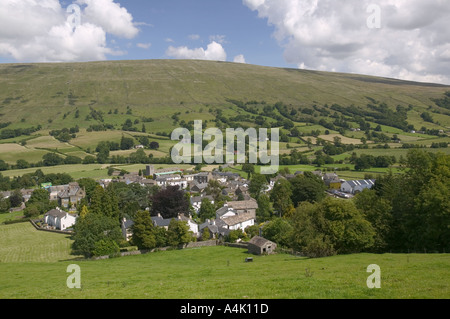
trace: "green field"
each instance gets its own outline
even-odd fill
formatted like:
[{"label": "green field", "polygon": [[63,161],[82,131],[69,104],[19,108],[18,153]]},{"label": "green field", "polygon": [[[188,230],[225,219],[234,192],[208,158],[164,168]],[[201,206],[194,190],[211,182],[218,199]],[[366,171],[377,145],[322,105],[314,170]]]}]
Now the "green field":
[{"label": "green field", "polygon": [[[76,256],[70,256],[70,246],[72,242],[68,236],[54,233],[38,231],[28,222],[9,225],[0,225],[0,265],[7,263],[47,262],[58,262],[64,260],[72,259]],[[1,214],[5,216],[10,214]]]},{"label": "green field", "polygon": [[[244,263],[245,258],[249,256],[245,249],[225,247],[221,246],[169,251],[97,261],[74,260],[68,253],[69,240],[63,235],[38,232],[23,224],[0,227],[0,242],[3,246],[0,252],[0,299],[199,299],[373,299],[413,299],[418,298],[437,299],[450,297],[450,254],[366,254],[346,255],[315,259],[279,254],[268,256],[254,256],[254,263]],[[81,289],[70,289],[66,287],[67,267],[71,264],[77,264],[81,270]],[[381,267],[381,289],[368,289],[366,282],[369,275],[366,267],[375,263]],[[14,238],[22,238],[20,245]]]}]

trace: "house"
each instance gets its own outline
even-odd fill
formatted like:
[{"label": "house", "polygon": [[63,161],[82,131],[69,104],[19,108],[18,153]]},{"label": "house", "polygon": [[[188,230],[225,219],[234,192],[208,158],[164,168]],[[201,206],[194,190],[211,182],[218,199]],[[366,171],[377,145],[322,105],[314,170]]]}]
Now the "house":
[{"label": "house", "polygon": [[210,235],[210,239],[222,239],[226,237],[230,232],[230,231],[232,231],[225,227],[225,225],[223,221],[219,219],[220,220],[211,220],[207,219],[204,223],[199,225],[199,232],[200,236],[203,236],[203,232],[207,229],[208,229]]},{"label": "house", "polygon": [[210,172],[201,172],[199,173],[194,175],[194,180],[198,183],[200,184],[207,183],[212,179],[212,173]]},{"label": "house", "polygon": [[326,186],[328,186],[329,189],[334,189],[339,190],[341,187],[341,181],[336,173],[327,173],[323,175],[323,180]]},{"label": "house", "polygon": [[240,229],[244,231],[246,227],[255,225],[256,215],[256,209],[259,207],[255,199],[251,199],[246,201],[234,201],[226,203],[221,208],[216,211],[216,224],[220,224],[221,227],[230,230],[235,230]]},{"label": "house", "polygon": [[58,201],[58,205],[64,208],[71,209],[73,204],[75,207],[82,199],[86,197],[86,193],[84,189],[80,187],[76,181],[67,185],[52,186],[49,188],[50,196],[50,201]]},{"label": "house", "polygon": [[[193,234],[194,236],[198,236],[199,232],[198,224],[189,217],[185,217],[185,215],[180,213],[176,219],[177,220],[186,222],[189,227],[189,229]],[[169,226],[172,219],[175,219],[173,218],[169,218],[165,219],[159,214],[156,216],[151,217],[151,218],[153,222],[156,227],[163,227],[167,230]]]},{"label": "house", "polygon": [[272,254],[274,253],[277,246],[276,244],[264,238],[259,236],[255,236],[249,241],[248,246],[248,252],[257,255]]},{"label": "house", "polygon": [[202,200],[205,198],[209,199],[209,200],[213,205],[214,203],[214,197],[210,195],[206,195],[208,196],[194,196],[190,198],[191,204],[195,211],[198,213],[201,207]]},{"label": "house", "polygon": [[252,198],[250,200],[238,201],[231,201],[226,204],[229,207],[233,209],[237,212],[237,214],[247,213],[251,213],[255,215],[256,217],[256,209],[258,208],[258,204],[256,200]]},{"label": "house", "polygon": [[255,215],[251,213],[242,213],[244,214],[239,214],[232,216],[224,218],[222,220],[225,225],[225,229],[226,228],[230,230],[234,230],[241,229],[243,232],[247,227],[255,225]]},{"label": "house", "polygon": [[188,184],[187,180],[186,179],[181,177],[181,175],[175,174],[169,174],[167,175],[162,175],[157,177],[156,180],[156,185],[163,188],[170,186],[177,186],[181,189],[183,189],[187,188]]},{"label": "house", "polygon": [[65,230],[68,228],[72,227],[75,223],[78,216],[70,214],[58,208],[51,210],[44,215],[44,223],[51,227],[54,227],[59,230]]},{"label": "house", "polygon": [[134,224],[134,222],[133,221],[126,218],[123,218],[121,224],[121,228],[123,237],[128,241],[130,241],[133,233],[132,232],[132,227]]},{"label": "house", "polygon": [[190,191],[194,193],[202,193],[208,186],[208,184],[206,183],[198,183],[195,181],[194,181],[192,186],[190,187]]},{"label": "house", "polygon": [[342,192],[350,194],[356,194],[363,191],[365,189],[370,189],[375,185],[375,181],[376,180],[373,179],[369,180],[358,180],[346,181],[342,182],[340,189],[341,191]]},{"label": "house", "polygon": [[[135,223],[133,221],[125,218],[123,218],[121,222],[121,228],[123,237],[128,241],[132,238],[133,233],[132,232],[132,227]],[[193,234],[196,238],[199,234],[199,225],[194,221],[190,218],[186,217],[181,213],[176,219],[177,220],[184,221],[189,227],[189,229]],[[167,230],[169,226],[171,221],[171,220],[175,218],[164,218],[159,214],[156,216],[152,216],[151,219],[155,227],[162,227]]]}]

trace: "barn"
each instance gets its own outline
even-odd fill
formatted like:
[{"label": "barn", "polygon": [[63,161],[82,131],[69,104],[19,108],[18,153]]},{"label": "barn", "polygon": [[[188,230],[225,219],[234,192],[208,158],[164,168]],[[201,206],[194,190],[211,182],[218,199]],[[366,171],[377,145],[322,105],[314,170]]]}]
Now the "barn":
[{"label": "barn", "polygon": [[248,252],[257,255],[272,254],[274,253],[277,246],[276,244],[264,238],[259,236],[254,236],[248,243]]}]

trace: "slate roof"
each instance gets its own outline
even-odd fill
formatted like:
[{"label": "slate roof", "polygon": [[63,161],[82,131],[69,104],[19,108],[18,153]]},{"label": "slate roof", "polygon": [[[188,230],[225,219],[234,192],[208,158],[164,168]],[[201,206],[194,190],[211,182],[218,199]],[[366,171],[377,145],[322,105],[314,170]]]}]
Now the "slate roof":
[{"label": "slate roof", "polygon": [[51,210],[44,215],[47,216],[51,216],[59,218],[63,218],[65,217],[67,213],[63,211],[57,210],[59,209],[53,209]]},{"label": "slate roof", "polygon": [[263,247],[266,243],[272,243],[272,242],[264,238],[259,236],[254,236],[249,242],[249,243],[259,247]]},{"label": "slate roof", "polygon": [[253,219],[255,219],[255,214],[251,213],[246,213],[238,215],[229,217],[222,219],[222,220],[227,226],[231,226],[236,225],[243,222]]}]

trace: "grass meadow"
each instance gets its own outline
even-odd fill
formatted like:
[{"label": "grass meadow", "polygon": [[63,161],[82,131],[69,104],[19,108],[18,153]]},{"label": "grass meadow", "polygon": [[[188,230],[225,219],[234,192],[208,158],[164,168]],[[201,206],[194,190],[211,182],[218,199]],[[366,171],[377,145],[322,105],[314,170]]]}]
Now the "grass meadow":
[{"label": "grass meadow", "polygon": [[[345,255],[316,259],[297,257],[284,253],[268,256],[253,256],[254,262],[245,264],[244,259],[249,256],[246,249],[218,246],[192,249],[163,251],[149,254],[94,261],[78,259],[69,253],[70,239],[63,235],[36,231],[30,224],[0,225],[0,299],[247,299],[446,299],[450,297],[450,254],[365,254]],[[66,287],[67,267],[73,263],[81,268],[81,289],[70,289]],[[381,289],[369,289],[366,284],[368,276],[367,267],[372,264],[380,265],[381,272]]]}]

